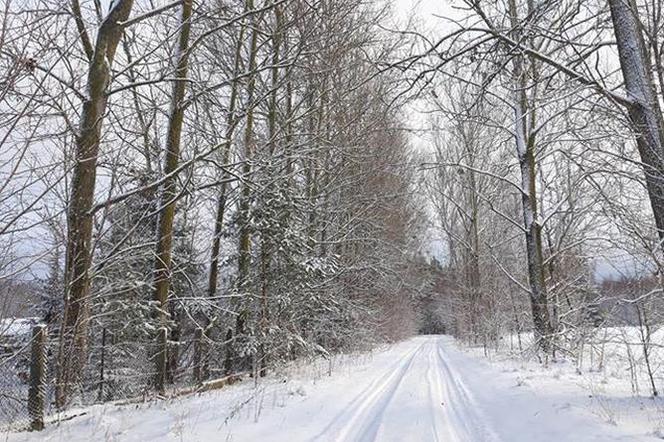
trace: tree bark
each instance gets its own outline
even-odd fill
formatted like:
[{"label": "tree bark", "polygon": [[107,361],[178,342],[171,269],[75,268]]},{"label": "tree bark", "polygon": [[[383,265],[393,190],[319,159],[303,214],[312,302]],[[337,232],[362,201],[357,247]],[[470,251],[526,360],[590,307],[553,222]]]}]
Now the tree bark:
[{"label": "tree bark", "polygon": [[184,0],[182,6],[177,49],[175,55],[175,76],[178,80],[173,83],[173,87],[166,143],[166,152],[163,169],[163,173],[166,178],[163,184],[161,199],[161,208],[157,232],[157,243],[154,276],[154,290],[153,299],[160,305],[155,316],[161,326],[165,326],[168,306],[168,297],[171,280],[171,271],[173,228],[176,204],[175,199],[177,195],[176,182],[177,177],[170,175],[177,169],[179,161],[182,130],[185,110],[184,100],[188,67],[188,51],[191,22],[192,0]]},{"label": "tree bark", "polygon": [[647,189],[657,228],[660,246],[664,247],[664,138],[663,130],[664,122],[659,104],[642,33],[636,14],[636,6],[633,0],[609,0],[609,4],[617,43],[620,63],[627,91],[632,103],[627,106],[628,115],[635,134],[637,146],[643,165]]},{"label": "tree bark", "polygon": [[[259,30],[256,15],[251,14],[251,33],[248,66],[248,76],[246,88],[247,106],[244,135],[244,147],[241,170],[242,180],[240,184],[240,192],[238,206],[238,223],[239,233],[236,287],[237,291],[241,296],[236,301],[234,307],[236,313],[235,330],[236,328],[235,339],[239,346],[246,345],[251,308],[251,296],[244,296],[244,291],[248,289],[247,284],[250,270],[251,258],[251,237],[252,233],[251,220],[251,187],[249,183],[249,178],[252,172],[252,162],[255,150],[254,115],[256,80],[256,60],[258,49],[258,36]],[[246,355],[239,358],[239,369],[242,371],[254,368],[253,356]],[[254,0],[246,0],[247,11],[252,11],[254,7]]]},{"label": "tree bark", "polygon": [[[92,233],[93,217],[91,210],[93,205],[96,181],[96,170],[103,120],[105,115],[108,97],[106,93],[111,77],[110,68],[124,28],[119,24],[127,19],[131,11],[133,0],[117,0],[98,29],[95,46],[89,60],[87,79],[87,92],[82,107],[79,132],[76,138],[75,164],[71,184],[71,193],[67,214],[68,231],[66,252],[64,309],[60,335],[57,370],[56,405],[63,408],[67,400],[71,383],[79,380],[86,357],[89,311],[89,272],[92,248]],[[89,41],[84,29],[79,29],[86,51],[89,52]]]},{"label": "tree bark", "polygon": [[[550,337],[552,332],[548,304],[544,273],[541,234],[541,227],[538,223],[538,215],[536,181],[535,135],[528,129],[534,125],[534,112],[529,107],[527,92],[528,88],[525,63],[527,59],[523,55],[519,54],[514,57],[513,66],[513,74],[515,90],[515,101],[514,105],[515,115],[515,137],[517,154],[520,166],[521,182],[522,212],[526,246],[531,309],[535,334],[539,347],[546,352],[550,351]],[[511,24],[515,40],[520,42],[521,36],[516,0],[510,0],[509,4]]]},{"label": "tree bark", "polygon": [[[272,159],[276,149],[277,125],[277,115],[278,107],[277,103],[280,74],[279,65],[280,61],[281,27],[281,13],[278,5],[274,8],[275,18],[275,27],[272,36],[272,50],[271,89],[268,110],[268,162],[267,166],[268,176],[272,176],[275,171]],[[261,297],[260,320],[261,341],[260,346],[260,360],[259,373],[262,378],[267,374],[267,356],[266,342],[270,326],[270,315],[269,296],[271,249],[270,238],[265,235],[271,232],[263,232],[261,239]]]},{"label": "tree bark", "polygon": [[[241,192],[239,204],[239,216],[238,220],[240,232],[238,256],[238,267],[237,286],[240,291],[245,285],[249,273],[251,237],[250,218],[250,187],[248,181],[252,169],[251,164],[255,148],[253,102],[255,98],[255,78],[258,32],[256,25],[255,15],[252,15],[252,30],[250,43],[248,80],[246,88],[248,109],[246,115],[244,138],[244,155],[242,169],[242,175]],[[253,0],[247,0],[247,10],[251,11],[254,7]]]},{"label": "tree bark", "polygon": [[[217,290],[219,267],[219,256],[226,205],[228,185],[224,179],[219,190],[215,220],[215,226],[212,245],[210,269],[208,279],[207,296],[211,297],[215,296]],[[228,164],[230,157],[233,136],[237,122],[235,114],[238,91],[238,77],[240,73],[241,51],[246,27],[242,24],[239,35],[236,48],[233,72],[234,77],[231,83],[231,93],[229,99],[228,115],[225,136],[227,141],[223,147],[223,156],[222,160],[224,165]],[[227,177],[227,172],[223,174]]]}]

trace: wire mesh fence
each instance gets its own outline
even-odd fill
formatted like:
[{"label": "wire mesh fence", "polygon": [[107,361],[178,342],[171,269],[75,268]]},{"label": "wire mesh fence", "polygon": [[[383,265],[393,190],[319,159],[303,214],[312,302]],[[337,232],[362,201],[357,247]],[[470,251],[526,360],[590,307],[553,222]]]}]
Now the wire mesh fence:
[{"label": "wire mesh fence", "polygon": [[0,348],[0,429],[33,429],[40,430],[43,426],[43,417],[47,409],[48,398],[52,396],[52,390],[48,381],[49,376],[47,360],[48,342],[47,330],[45,326],[40,324],[35,324],[31,321],[20,320],[9,329],[5,329],[0,337],[2,344]]},{"label": "wire mesh fence", "polygon": [[7,342],[3,343],[0,359],[0,428],[27,428],[30,423],[28,408],[29,373],[30,353],[30,341],[21,343]]},{"label": "wire mesh fence", "polygon": [[[85,349],[72,347],[63,352],[57,330],[48,330],[45,325],[31,324],[19,333],[4,336],[0,356],[0,431],[38,430],[59,419],[68,417],[68,410],[97,403],[110,402],[144,401],[165,396],[174,396],[221,387],[236,380],[244,374],[261,373],[262,358],[251,336],[234,336],[231,329],[211,331],[195,328],[175,334],[164,329],[159,330],[151,336],[122,336],[103,329],[96,335],[96,339],[87,343]],[[63,377],[59,370],[59,357],[69,357],[76,352],[85,352],[85,362],[76,376]]]}]

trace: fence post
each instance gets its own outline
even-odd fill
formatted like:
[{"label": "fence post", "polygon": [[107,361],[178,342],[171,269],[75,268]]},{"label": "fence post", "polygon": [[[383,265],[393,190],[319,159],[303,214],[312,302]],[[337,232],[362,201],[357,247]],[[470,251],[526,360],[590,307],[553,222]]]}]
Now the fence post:
[{"label": "fence post", "polygon": [[225,339],[225,352],[224,371],[227,376],[232,374],[233,356],[233,330],[229,327],[226,334]]},{"label": "fence post", "polygon": [[205,353],[204,332],[203,328],[199,327],[195,329],[194,336],[194,369],[193,373],[195,383],[201,383],[204,379],[204,367]]},{"label": "fence post", "polygon": [[28,396],[28,409],[31,420],[30,429],[38,431],[44,428],[45,383],[46,371],[46,340],[47,338],[46,325],[41,324],[34,327],[32,331],[31,359],[30,370],[30,382]]},{"label": "fence post", "polygon": [[165,327],[160,327],[157,336],[156,366],[155,387],[157,392],[162,395],[165,393],[165,387],[167,371],[167,361],[168,329]]}]

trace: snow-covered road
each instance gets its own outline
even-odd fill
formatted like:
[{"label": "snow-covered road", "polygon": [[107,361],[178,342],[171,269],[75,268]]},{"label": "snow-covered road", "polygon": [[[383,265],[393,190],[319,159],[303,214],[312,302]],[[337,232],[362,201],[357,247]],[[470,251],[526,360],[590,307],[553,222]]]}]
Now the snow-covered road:
[{"label": "snow-covered road", "polygon": [[657,440],[643,430],[609,425],[585,405],[587,398],[545,389],[536,390],[515,382],[515,374],[502,371],[457,349],[451,338],[440,336],[421,336],[377,352],[368,360],[358,359],[354,365],[346,365],[331,376],[324,376],[314,383],[303,379],[285,382],[275,379],[257,391],[247,385],[149,406],[119,408],[107,406],[91,410],[86,415],[39,433],[11,435],[9,440],[107,440],[130,441],[166,440],[203,441],[400,441],[482,442],[487,441],[519,442],[550,441],[617,441]]},{"label": "snow-covered road", "polygon": [[485,423],[486,419],[462,380],[449,366],[440,338],[430,337],[417,340],[395,355],[395,362],[384,367],[376,367],[373,380],[358,392],[314,439],[336,441],[385,441],[422,440],[460,442],[473,440],[490,441],[498,439]]}]

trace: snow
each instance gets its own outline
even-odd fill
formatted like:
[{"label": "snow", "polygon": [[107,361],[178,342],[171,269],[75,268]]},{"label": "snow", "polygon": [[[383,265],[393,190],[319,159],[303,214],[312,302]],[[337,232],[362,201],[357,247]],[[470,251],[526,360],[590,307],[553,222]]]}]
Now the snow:
[{"label": "snow", "polygon": [[[581,385],[565,377],[556,377],[553,369],[540,366],[541,372],[510,360],[490,360],[459,348],[452,338],[444,336],[420,336],[385,348],[368,355],[341,356],[327,361],[319,360],[270,376],[256,384],[249,380],[221,390],[156,403],[122,406],[106,404],[83,410],[86,414],[61,423],[48,425],[45,431],[37,433],[16,433],[7,435],[9,441],[41,440],[58,441],[120,440],[125,441],[205,441],[209,440],[242,441],[474,441],[532,442],[541,441],[657,441],[652,428],[637,420],[643,416],[613,424],[594,407],[594,400]],[[631,399],[625,396],[625,410],[629,409]]]},{"label": "snow", "polygon": [[0,336],[12,336],[16,337],[21,336],[30,335],[33,327],[39,322],[39,318],[34,317],[22,318],[17,318],[12,317],[8,318],[4,318],[0,319]]}]

